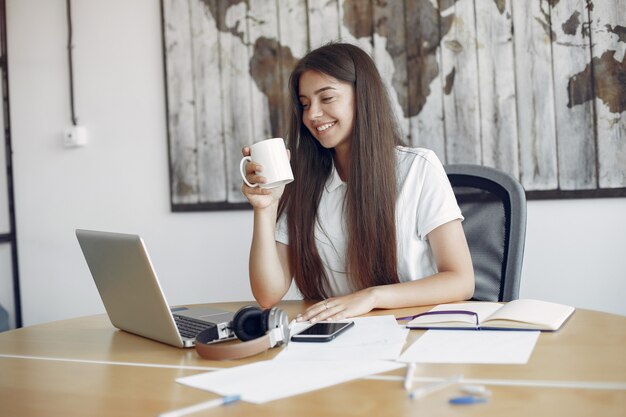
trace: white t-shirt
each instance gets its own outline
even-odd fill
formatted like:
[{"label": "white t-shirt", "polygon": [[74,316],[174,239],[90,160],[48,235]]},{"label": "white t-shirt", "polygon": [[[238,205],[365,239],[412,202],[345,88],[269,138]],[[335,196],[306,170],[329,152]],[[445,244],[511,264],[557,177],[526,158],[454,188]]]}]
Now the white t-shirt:
[{"label": "white t-shirt", "polygon": [[[398,188],[399,192],[396,209],[396,222],[398,265],[398,273],[401,282],[416,280],[436,273],[437,269],[427,237],[430,232],[439,226],[456,219],[463,219],[447,176],[440,161],[434,153],[428,149],[418,148],[397,147],[396,151]],[[331,296],[345,295],[354,292],[346,275],[346,240],[347,234],[343,207],[346,187],[334,167],[322,193],[318,211],[318,221],[315,228],[315,238],[318,250],[329,280]],[[275,240],[288,245],[288,237],[286,216],[284,213],[278,220],[275,236]]]}]

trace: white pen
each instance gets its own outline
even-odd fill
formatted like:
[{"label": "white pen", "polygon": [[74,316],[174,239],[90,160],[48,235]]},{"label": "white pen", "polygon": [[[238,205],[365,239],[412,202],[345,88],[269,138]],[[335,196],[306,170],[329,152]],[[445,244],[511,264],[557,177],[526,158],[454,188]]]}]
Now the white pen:
[{"label": "white pen", "polygon": [[478,396],[490,396],[492,392],[488,390],[485,386],[481,385],[464,385],[458,388],[460,389],[460,390],[467,394]]},{"label": "white pen", "polygon": [[190,406],[166,412],[159,415],[159,417],[177,417],[203,410],[220,406],[235,402],[240,400],[240,395],[232,395],[200,403]]},{"label": "white pen", "polygon": [[404,386],[405,390],[410,391],[412,387],[413,382],[414,372],[416,367],[415,363],[412,362],[407,365],[407,369],[404,382]]},{"label": "white pen", "polygon": [[456,375],[451,377],[419,388],[409,393],[409,397],[412,399],[418,399],[439,390],[454,384],[459,383],[462,379],[464,375]]}]

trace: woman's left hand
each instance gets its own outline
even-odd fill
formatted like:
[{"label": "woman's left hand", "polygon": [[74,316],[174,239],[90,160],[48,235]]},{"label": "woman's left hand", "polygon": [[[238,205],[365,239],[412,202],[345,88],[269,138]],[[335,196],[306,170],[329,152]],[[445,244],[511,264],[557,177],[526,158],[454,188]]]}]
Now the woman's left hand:
[{"label": "woman's left hand", "polygon": [[345,296],[329,298],[313,305],[296,317],[297,322],[308,321],[312,323],[327,320],[340,320],[357,316],[367,313],[376,307],[375,302],[374,287],[371,287]]}]

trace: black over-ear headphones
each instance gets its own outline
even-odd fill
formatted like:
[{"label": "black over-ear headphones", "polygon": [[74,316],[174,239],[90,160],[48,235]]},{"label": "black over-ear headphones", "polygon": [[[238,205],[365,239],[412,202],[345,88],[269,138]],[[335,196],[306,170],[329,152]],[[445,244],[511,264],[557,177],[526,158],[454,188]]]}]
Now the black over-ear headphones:
[{"label": "black over-ear headphones", "polygon": [[202,358],[213,360],[238,359],[254,355],[276,346],[287,344],[289,340],[289,328],[288,315],[282,310],[276,307],[265,310],[255,306],[245,306],[236,312],[231,323],[231,329],[235,335],[242,343],[209,343],[215,339],[212,330],[205,330],[196,336],[195,349]]}]

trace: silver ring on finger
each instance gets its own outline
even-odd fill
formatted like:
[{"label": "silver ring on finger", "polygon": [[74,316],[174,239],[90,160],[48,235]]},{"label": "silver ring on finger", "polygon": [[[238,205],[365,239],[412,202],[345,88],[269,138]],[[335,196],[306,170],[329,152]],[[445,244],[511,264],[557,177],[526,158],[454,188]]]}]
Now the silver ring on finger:
[{"label": "silver ring on finger", "polygon": [[328,300],[326,300],[328,299],[324,300],[324,306],[326,310],[329,308],[328,305]]}]

